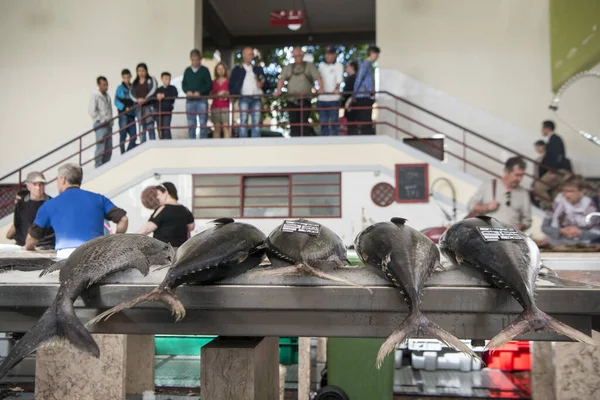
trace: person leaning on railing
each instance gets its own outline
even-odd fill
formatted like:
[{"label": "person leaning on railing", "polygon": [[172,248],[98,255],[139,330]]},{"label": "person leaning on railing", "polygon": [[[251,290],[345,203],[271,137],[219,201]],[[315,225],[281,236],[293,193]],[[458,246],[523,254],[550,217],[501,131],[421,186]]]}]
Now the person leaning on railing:
[{"label": "person leaning on railing", "polygon": [[252,137],[260,137],[260,131],[259,125],[261,121],[261,97],[267,89],[267,83],[265,78],[264,69],[260,66],[253,64],[254,52],[253,48],[247,46],[242,49],[242,63],[234,68],[231,73],[228,86],[230,95],[241,95],[238,101],[240,113],[240,126],[238,134],[239,137],[248,137],[248,117],[251,116],[252,126],[250,131]]},{"label": "person leaning on railing", "polygon": [[295,47],[292,52],[294,63],[286,65],[283,69],[274,95],[279,97],[282,93],[283,84],[287,81],[287,107],[294,110],[288,110],[290,126],[290,136],[312,135],[312,128],[308,125],[308,121],[311,109],[311,98],[315,80],[319,86],[318,93],[324,93],[322,80],[318,70],[314,63],[307,62],[303,61],[304,53],[300,47]]},{"label": "person leaning on railing", "polygon": [[[548,211],[544,220],[542,227],[542,231],[550,238],[551,244],[555,245],[562,244],[575,244],[597,242],[600,238],[600,227],[597,223],[590,226],[587,225],[585,220],[587,215],[598,210],[592,199],[584,194],[584,181],[581,177],[573,176],[562,184],[561,191],[556,197],[553,202],[552,209]],[[599,221],[597,219],[591,221]]]},{"label": "person leaning on railing", "polygon": [[208,137],[207,123],[208,119],[208,100],[200,96],[208,96],[212,88],[212,81],[209,70],[204,66],[201,65],[202,55],[198,49],[193,49],[190,54],[191,65],[185,69],[182,82],[182,89],[187,95],[186,104],[187,122],[189,130],[189,139],[197,139],[196,132],[199,118],[200,130],[200,138],[204,139]]},{"label": "person leaning on railing", "polygon": [[155,110],[154,101],[156,91],[159,86],[155,78],[149,75],[146,63],[139,63],[136,68],[137,75],[132,85],[130,92],[130,98],[139,105],[136,113],[141,125],[140,139],[143,144],[146,140],[146,131],[151,141],[156,139],[154,124],[154,118],[153,114]]},{"label": "person leaning on railing", "polygon": [[357,121],[363,123],[358,125],[358,134],[365,135],[374,135],[375,131],[372,124],[372,109],[374,102],[373,94],[375,90],[375,83],[373,69],[373,65],[379,57],[380,49],[375,46],[368,47],[368,57],[360,63],[354,89],[354,93],[351,99],[347,101],[346,106],[362,107],[357,110]]},{"label": "person leaning on railing", "polygon": [[107,92],[108,90],[108,81],[103,75],[97,78],[98,91],[91,96],[90,102],[88,108],[88,112],[92,119],[96,138],[95,161],[95,167],[97,168],[111,160],[112,150],[112,116],[113,118],[112,110],[111,99]]},{"label": "person leaning on railing", "polygon": [[[119,113],[118,121],[120,130],[120,148],[121,154],[132,149],[136,146],[136,135],[135,112],[132,108],[136,105],[130,97],[131,81],[131,72],[127,69],[123,69],[121,73],[122,79],[122,84],[117,87],[114,103]],[[126,148],[126,141],[129,134],[129,142]]]},{"label": "person leaning on railing", "polygon": [[175,98],[177,98],[179,93],[176,87],[170,84],[171,80],[171,74],[168,72],[163,72],[161,75],[162,86],[157,89],[157,99],[159,102],[158,126],[160,134],[160,139],[172,139],[171,131],[170,127],[171,127],[172,114],[174,106]]},{"label": "person leaning on railing", "polygon": [[211,118],[214,128],[213,138],[220,138],[222,130],[224,138],[231,138],[231,132],[229,124],[230,106],[228,83],[229,83],[228,76],[228,69],[226,64],[220,61],[215,67],[214,74],[215,78],[213,84],[211,94],[217,96],[213,100],[211,107]]}]

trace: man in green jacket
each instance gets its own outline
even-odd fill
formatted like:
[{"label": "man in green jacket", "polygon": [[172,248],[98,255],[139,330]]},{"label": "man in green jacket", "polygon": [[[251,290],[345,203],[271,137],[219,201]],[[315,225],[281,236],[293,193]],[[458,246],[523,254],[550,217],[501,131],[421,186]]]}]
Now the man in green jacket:
[{"label": "man in green jacket", "polygon": [[209,96],[212,86],[212,81],[209,70],[201,64],[202,55],[198,49],[193,49],[190,54],[191,64],[184,72],[182,84],[182,90],[187,94],[186,109],[188,126],[190,139],[197,139],[196,130],[198,125],[197,118],[199,118],[200,130],[200,139],[207,138],[208,104],[208,100],[200,96]]}]

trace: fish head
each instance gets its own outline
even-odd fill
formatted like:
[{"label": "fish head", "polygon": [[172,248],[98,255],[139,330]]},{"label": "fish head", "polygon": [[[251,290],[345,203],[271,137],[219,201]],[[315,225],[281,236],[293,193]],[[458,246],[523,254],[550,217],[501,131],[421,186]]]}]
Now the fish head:
[{"label": "fish head", "polygon": [[170,243],[159,242],[147,247],[144,251],[144,253],[150,265],[155,266],[166,266],[171,265],[174,259],[175,255],[175,251]]}]

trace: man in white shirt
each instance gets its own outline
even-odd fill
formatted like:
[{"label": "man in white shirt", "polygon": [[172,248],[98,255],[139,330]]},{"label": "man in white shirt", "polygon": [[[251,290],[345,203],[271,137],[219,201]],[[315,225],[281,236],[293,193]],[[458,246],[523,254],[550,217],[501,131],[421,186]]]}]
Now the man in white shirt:
[{"label": "man in white shirt", "polygon": [[336,62],[337,54],[337,49],[333,46],[328,46],[325,55],[325,62],[319,66],[319,72],[322,79],[324,92],[329,94],[319,94],[318,99],[317,106],[319,110],[319,115],[321,126],[321,135],[326,136],[334,135],[338,136],[340,131],[339,126],[340,86],[343,80],[343,74],[344,68],[341,63]]},{"label": "man in white shirt", "polygon": [[252,61],[254,57],[254,49],[250,47],[245,47],[242,51],[242,64],[234,68],[229,79],[229,92],[233,95],[241,95],[238,103],[240,111],[240,120],[239,137],[248,137],[248,118],[250,114],[253,126],[251,129],[251,137],[260,137],[260,131],[259,127],[262,107],[261,98],[266,87],[266,81],[263,68],[257,65],[253,65]]},{"label": "man in white shirt", "polygon": [[99,91],[92,95],[90,101],[88,111],[93,121],[93,125],[96,135],[95,166],[97,168],[111,159],[112,149],[113,145],[112,138],[112,131],[113,119],[111,99],[107,92],[108,90],[108,81],[104,76],[100,76],[96,79]]}]

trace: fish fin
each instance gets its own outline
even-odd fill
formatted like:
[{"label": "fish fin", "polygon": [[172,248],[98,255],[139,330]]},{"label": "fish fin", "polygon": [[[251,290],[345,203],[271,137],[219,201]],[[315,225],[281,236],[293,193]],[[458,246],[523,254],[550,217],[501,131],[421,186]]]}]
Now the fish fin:
[{"label": "fish fin", "polygon": [[267,247],[264,241],[250,249],[249,254],[254,254],[258,252],[266,250]]},{"label": "fish fin", "polygon": [[434,268],[434,272],[442,272],[447,271],[447,269],[441,262],[437,262]]},{"label": "fish fin", "polygon": [[398,217],[393,217],[390,221],[398,226],[402,225],[406,225],[405,224],[408,220],[404,218]]},{"label": "fish fin", "polygon": [[593,339],[589,336],[559,321],[540,310],[536,309],[532,311],[525,311],[498,334],[492,338],[486,346],[485,350],[493,350],[501,346],[511,340],[516,336],[520,335],[529,331],[538,331],[542,330],[551,331],[568,337],[572,339],[589,345],[600,346],[600,342]]},{"label": "fish fin", "polygon": [[381,265],[382,269],[387,269],[389,263],[391,263],[391,253],[390,253],[384,257],[381,262]]},{"label": "fish fin", "polygon": [[489,222],[494,218],[486,215],[480,215],[475,217],[476,218],[477,218],[487,222]]},{"label": "fish fin", "polygon": [[391,335],[387,339],[380,348],[377,357],[377,369],[381,367],[386,356],[394,350],[398,344],[400,344],[411,337],[415,337],[419,334],[426,336],[432,336],[443,342],[448,346],[464,353],[479,361],[484,365],[483,361],[465,344],[456,337],[428,319],[427,317],[419,313],[414,313],[409,315]]},{"label": "fish fin", "polygon": [[212,221],[211,222],[218,226],[220,226],[235,222],[235,220],[231,218],[219,218]]},{"label": "fish fin", "polygon": [[45,269],[40,273],[39,277],[41,277],[49,273],[59,270],[66,265],[67,261],[67,259],[63,259],[58,261]]},{"label": "fish fin", "polygon": [[262,277],[290,276],[298,276],[302,274],[299,267],[295,265],[291,265],[293,266],[279,267],[255,268],[248,273],[248,280],[251,281],[257,278]]},{"label": "fish fin", "polygon": [[313,267],[306,264],[301,264],[301,271],[309,275],[328,280],[336,282],[343,283],[347,285],[361,288],[366,289],[371,294],[373,293],[371,289],[359,284],[343,278],[328,274],[318,269]]},{"label": "fish fin", "polygon": [[109,318],[115,314],[138,305],[153,301],[159,301],[166,305],[176,317],[176,322],[184,318],[186,313],[186,310],[181,302],[171,289],[159,286],[149,292],[136,297],[126,302],[120,304],[98,315],[86,323],[85,326],[88,327]]},{"label": "fish fin", "polygon": [[98,357],[100,352],[98,346],[90,334],[76,316],[72,304],[68,303],[61,305],[55,300],[38,321],[16,344],[0,366],[0,379],[6,375],[9,371],[26,357],[39,348],[53,346],[63,342],[68,341],[80,350]]}]

